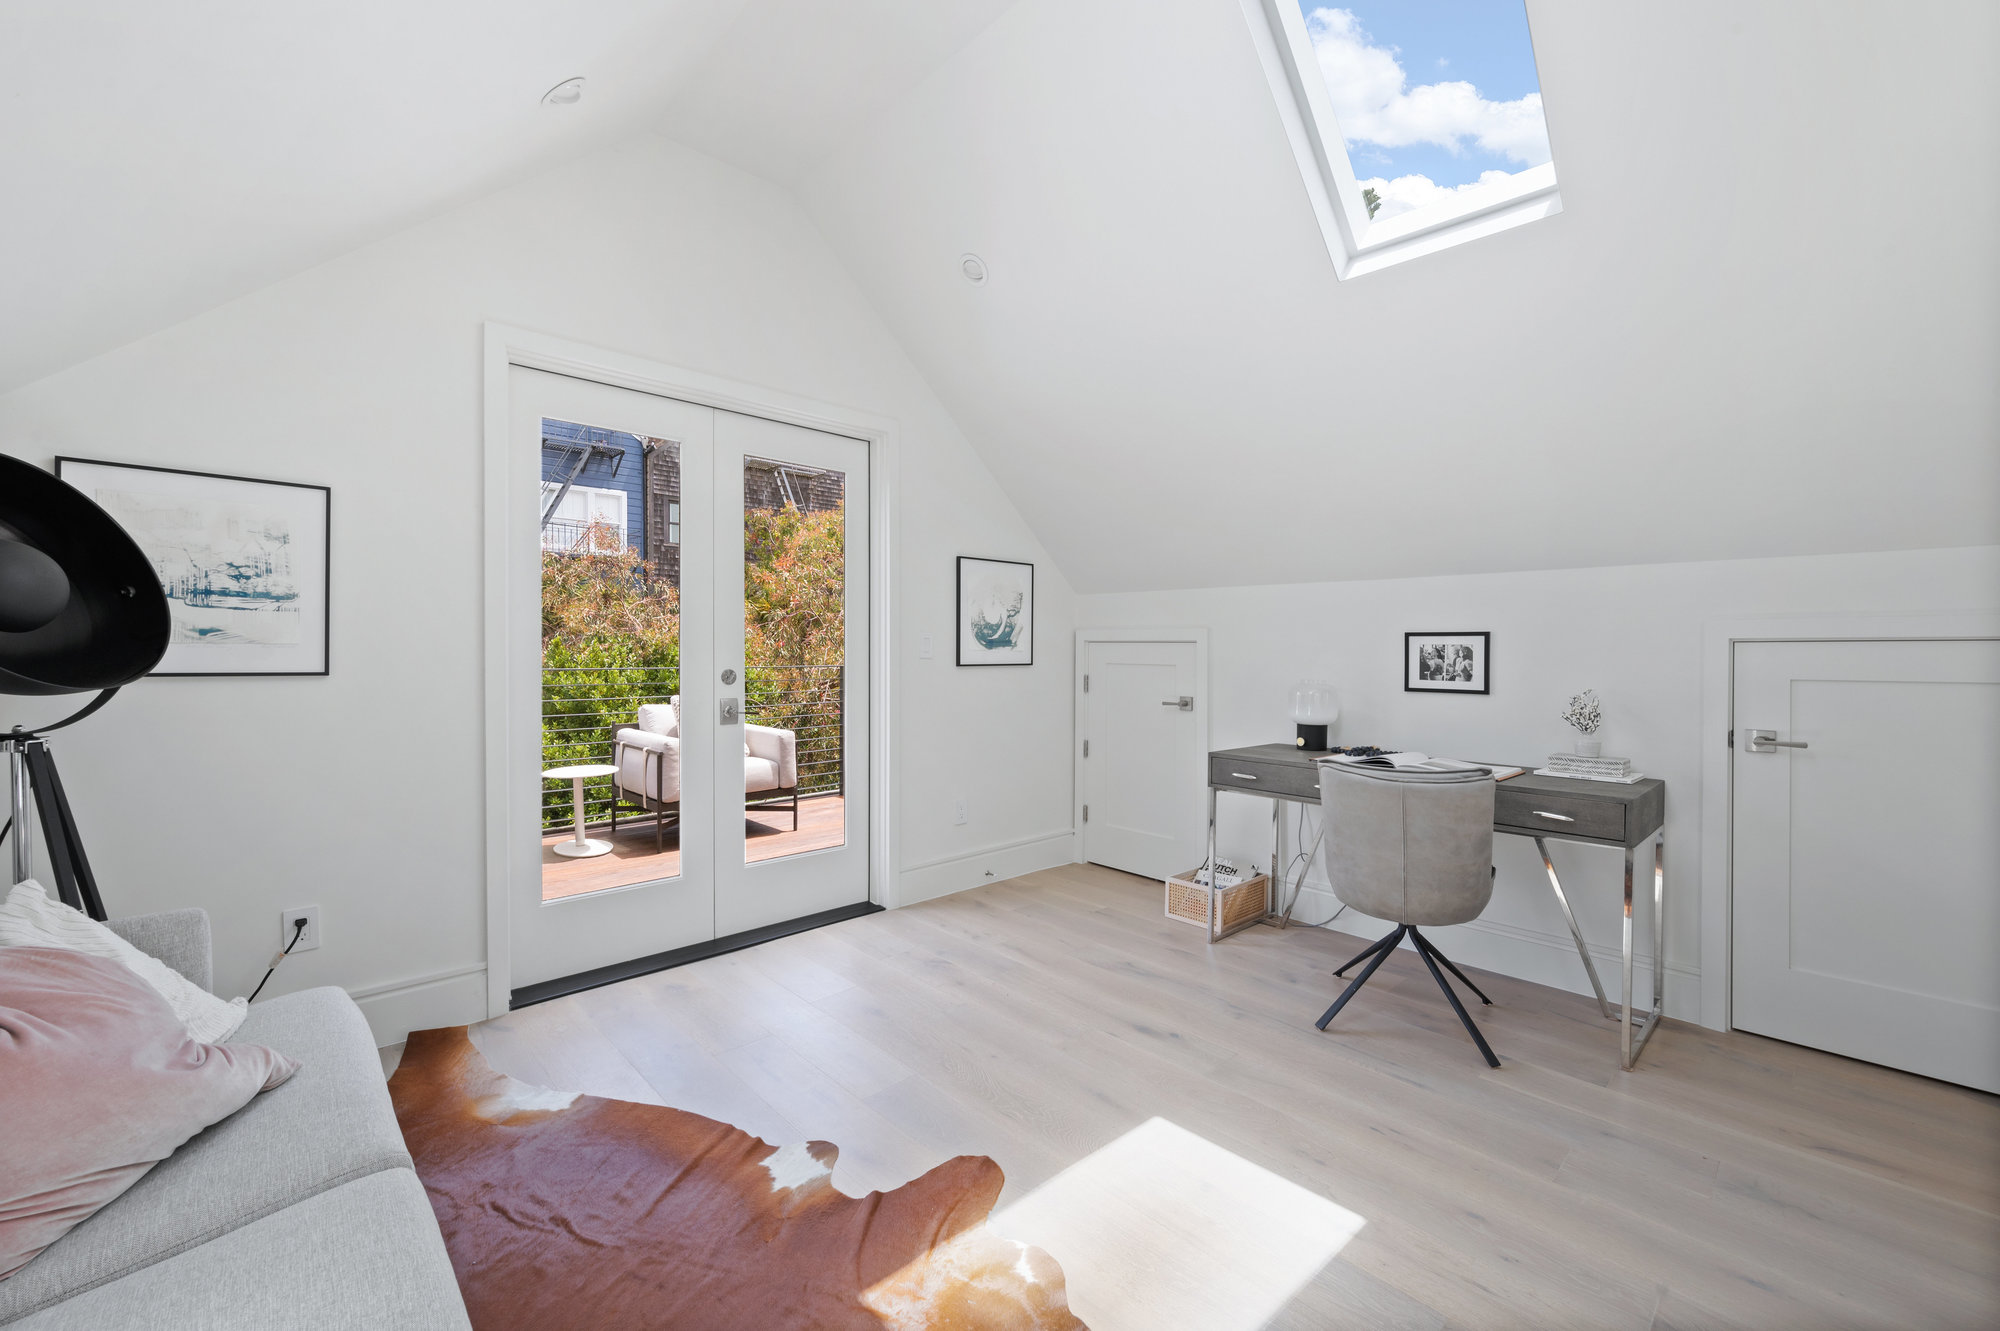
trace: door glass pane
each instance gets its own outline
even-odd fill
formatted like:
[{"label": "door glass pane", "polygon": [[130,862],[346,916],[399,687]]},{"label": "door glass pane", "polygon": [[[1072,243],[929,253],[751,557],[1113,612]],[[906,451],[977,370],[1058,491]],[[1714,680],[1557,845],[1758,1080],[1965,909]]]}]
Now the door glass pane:
[{"label": "door glass pane", "polygon": [[583,769],[582,829],[577,828],[574,776],[544,777],[542,803],[542,895],[545,902],[680,874],[679,807],[680,498],[681,462],[679,444],[584,424],[544,418],[541,449],[542,763],[544,771]]},{"label": "door glass pane", "polygon": [[745,860],[752,863],[845,844],[844,789],[845,731],[843,697],[846,647],[845,474],[839,471],[759,458],[744,459],[745,660]]}]

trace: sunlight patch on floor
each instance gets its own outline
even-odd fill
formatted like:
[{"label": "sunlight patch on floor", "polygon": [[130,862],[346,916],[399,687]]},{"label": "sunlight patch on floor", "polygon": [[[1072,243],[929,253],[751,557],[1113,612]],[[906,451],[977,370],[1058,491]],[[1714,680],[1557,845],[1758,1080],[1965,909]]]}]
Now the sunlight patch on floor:
[{"label": "sunlight patch on floor", "polygon": [[1267,1322],[1337,1254],[1366,1222],[1364,1218],[1167,1120],[1155,1117],[1066,1169],[989,1220],[991,1232],[1037,1246],[1055,1258],[1065,1274],[1071,1308],[1096,1331],[1253,1331]]}]

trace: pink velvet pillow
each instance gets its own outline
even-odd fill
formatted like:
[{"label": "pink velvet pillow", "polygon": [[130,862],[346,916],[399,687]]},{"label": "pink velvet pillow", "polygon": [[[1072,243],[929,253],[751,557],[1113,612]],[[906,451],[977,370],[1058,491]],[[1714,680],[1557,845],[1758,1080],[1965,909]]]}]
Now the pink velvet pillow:
[{"label": "pink velvet pillow", "polygon": [[189,1037],[164,999],[139,977],[116,961],[56,948],[0,947],[0,1279],[4,1279],[125,1190],[188,1139],[289,1078],[300,1065],[285,1055],[259,1045],[202,1044]]}]

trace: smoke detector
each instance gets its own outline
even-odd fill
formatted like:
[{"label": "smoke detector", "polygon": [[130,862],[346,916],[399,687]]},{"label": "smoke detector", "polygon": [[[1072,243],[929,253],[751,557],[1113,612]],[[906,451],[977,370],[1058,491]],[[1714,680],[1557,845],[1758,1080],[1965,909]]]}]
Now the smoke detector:
[{"label": "smoke detector", "polygon": [[969,282],[975,285],[984,285],[988,278],[988,271],[985,261],[975,254],[967,253],[961,256],[959,267],[962,276]]},{"label": "smoke detector", "polygon": [[585,80],[581,75],[564,80],[548,90],[541,98],[542,105],[563,106],[572,105],[580,101]]}]

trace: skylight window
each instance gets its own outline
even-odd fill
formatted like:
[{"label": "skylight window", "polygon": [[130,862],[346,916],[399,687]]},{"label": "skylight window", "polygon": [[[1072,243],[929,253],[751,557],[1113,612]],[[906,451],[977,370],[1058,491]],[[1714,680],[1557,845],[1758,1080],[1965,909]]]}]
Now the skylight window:
[{"label": "skylight window", "polygon": [[1561,207],[1524,0],[1244,0],[1279,108],[1336,267],[1343,279],[1553,214]]}]

